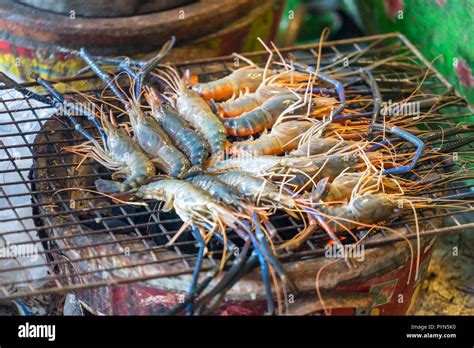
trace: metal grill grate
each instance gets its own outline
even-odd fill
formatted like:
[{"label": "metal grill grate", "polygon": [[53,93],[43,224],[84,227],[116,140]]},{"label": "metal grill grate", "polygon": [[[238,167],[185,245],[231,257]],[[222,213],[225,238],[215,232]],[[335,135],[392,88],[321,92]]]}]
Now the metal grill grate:
[{"label": "metal grill grate", "polygon": [[[156,203],[139,208],[122,204],[112,204],[100,196],[77,191],[71,199],[71,191],[58,192],[61,188],[72,187],[93,188],[93,181],[100,176],[108,175],[100,166],[90,161],[83,162],[79,172],[74,170],[78,164],[78,157],[60,150],[63,146],[77,144],[83,141],[63,118],[55,116],[51,108],[19,96],[15,91],[4,90],[1,97],[0,126],[0,183],[0,243],[15,248],[34,246],[38,252],[36,260],[27,260],[14,255],[5,255],[0,261],[0,300],[43,294],[65,292],[77,289],[163,278],[172,279],[182,274],[192,273],[197,251],[194,240],[189,233],[170,245],[166,245],[182,224],[174,213],[162,213]],[[331,64],[340,65],[340,80],[359,74],[359,68],[401,52],[421,66],[419,76],[404,72],[399,67],[374,69],[376,79],[406,78],[408,82],[380,86],[384,98],[396,100],[411,93],[414,85],[419,83],[428,69],[423,89],[426,93],[442,94],[450,90],[450,85],[416,50],[404,37],[394,34],[324,43],[321,60],[322,69]],[[446,227],[441,228],[433,220],[433,214],[428,210],[419,210],[418,220],[424,225],[423,236],[473,229],[474,224],[467,219],[466,212],[472,210],[472,204],[464,204],[465,209],[438,213],[436,217],[444,217]],[[182,74],[187,69],[204,81],[223,76],[234,68],[234,57],[223,57],[196,62],[187,62],[176,65]],[[284,263],[322,256],[327,239],[324,233],[317,231],[299,250],[282,253],[279,257]],[[275,244],[279,244],[291,237],[302,228],[301,223],[284,214],[276,214],[271,221],[276,228]],[[317,54],[317,44],[281,49],[284,55],[302,63],[314,64]],[[472,191],[472,182],[464,181],[424,192],[429,195]],[[413,215],[407,215],[391,223],[389,227],[405,227],[409,238],[414,238]],[[211,246],[202,273],[217,265],[222,252],[217,245]],[[454,106],[452,110],[440,117],[439,121],[470,115],[466,108]],[[367,239],[365,248],[376,247],[397,241],[402,237],[387,237],[375,240]],[[452,161],[436,164],[436,171],[448,172],[460,164]],[[432,170],[433,162],[416,168],[418,175]],[[361,54],[348,67],[344,63],[344,56]],[[346,93],[366,93],[358,87],[348,87]],[[245,55],[256,60],[265,57],[265,52]],[[91,75],[62,81],[92,79]],[[444,144],[459,139],[460,135],[444,140]],[[362,48],[371,46],[369,52],[362,55]],[[238,239],[230,233],[230,237],[238,246]],[[437,125],[424,125],[432,130]],[[36,86],[30,82],[23,87]],[[472,150],[472,145],[467,145],[466,150]]]}]

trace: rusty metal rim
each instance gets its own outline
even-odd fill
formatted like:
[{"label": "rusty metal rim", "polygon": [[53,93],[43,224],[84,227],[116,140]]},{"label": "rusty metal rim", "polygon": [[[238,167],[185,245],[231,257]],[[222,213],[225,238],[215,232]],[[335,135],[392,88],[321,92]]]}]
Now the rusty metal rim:
[{"label": "rusty metal rim", "polygon": [[[331,46],[348,44],[352,42],[361,43],[379,39],[399,38],[408,41],[404,36],[397,32],[393,32],[391,33],[365,36],[357,38],[336,40],[321,43],[323,47],[331,47]],[[234,55],[223,55],[225,56],[220,56],[202,59],[182,61],[177,62],[173,65],[180,67],[180,66],[193,65],[223,61],[228,61],[233,59]],[[79,75],[48,80],[53,84],[58,83],[64,83],[84,80],[97,79],[96,75],[92,73],[87,73]],[[312,43],[310,44],[290,46],[279,48],[279,52],[287,52],[296,50],[315,49],[319,48],[319,43]],[[269,53],[263,49],[259,51],[247,52],[240,53],[248,58],[261,56]],[[33,82],[27,82],[19,83],[19,86],[24,88],[40,86],[37,82],[31,81]],[[430,66],[430,68],[435,72],[436,76],[441,75],[434,67]],[[0,90],[9,89],[10,87],[0,85]],[[443,83],[450,87],[450,84],[443,79]],[[6,0],[0,0],[0,7],[2,2]],[[0,16],[1,14],[1,6],[0,8]]]},{"label": "rusty metal rim", "polygon": [[[159,47],[172,35],[176,36],[178,41],[185,42],[210,33],[246,14],[259,3],[255,0],[222,0],[218,2],[209,0],[205,0],[185,6],[150,14],[129,17],[111,18],[87,18],[77,17],[73,20],[68,16],[60,15],[41,11],[6,0],[0,0],[0,26],[3,30],[2,35],[38,43],[62,46],[76,49],[82,46],[107,49],[112,54],[119,51],[123,54],[131,54],[141,52]],[[184,14],[184,18],[180,19],[179,14]]]}]

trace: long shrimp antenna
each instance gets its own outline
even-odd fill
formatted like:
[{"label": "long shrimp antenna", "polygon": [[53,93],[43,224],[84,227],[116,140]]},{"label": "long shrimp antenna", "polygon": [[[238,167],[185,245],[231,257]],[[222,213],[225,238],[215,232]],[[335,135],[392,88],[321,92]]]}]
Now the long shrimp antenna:
[{"label": "long shrimp antenna", "polygon": [[290,71],[291,71],[290,65],[288,65],[287,61],[286,63],[280,51],[274,43],[272,40],[270,43],[275,52],[278,56],[284,67],[287,72]]},{"label": "long shrimp antenna", "polygon": [[269,54],[269,56],[266,62],[265,67],[263,73],[262,79],[262,83],[266,83],[265,82],[267,78],[267,72],[273,59],[273,53],[271,50],[264,42],[259,36],[257,39],[264,48]]},{"label": "long shrimp antenna", "polygon": [[240,54],[234,52],[232,55],[237,58],[244,61],[250,66],[256,68],[257,66],[253,61],[246,57]]}]

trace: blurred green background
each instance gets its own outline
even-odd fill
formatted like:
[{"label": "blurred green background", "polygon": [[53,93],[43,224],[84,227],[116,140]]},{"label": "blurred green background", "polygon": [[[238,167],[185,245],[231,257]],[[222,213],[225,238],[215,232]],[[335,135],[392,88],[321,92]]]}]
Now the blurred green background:
[{"label": "blurred green background", "polygon": [[330,40],[366,35],[398,31],[406,36],[434,65],[456,88],[467,100],[474,109],[474,79],[473,75],[474,63],[474,0],[291,0],[287,0],[283,10],[277,39],[278,45],[285,46],[318,41],[324,27],[329,27],[331,31]]}]

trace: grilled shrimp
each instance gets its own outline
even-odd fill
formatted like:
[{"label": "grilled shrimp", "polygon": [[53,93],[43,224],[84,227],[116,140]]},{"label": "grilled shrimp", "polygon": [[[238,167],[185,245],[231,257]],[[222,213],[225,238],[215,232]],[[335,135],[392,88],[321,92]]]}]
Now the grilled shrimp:
[{"label": "grilled shrimp", "polygon": [[311,160],[308,158],[288,158],[276,156],[266,155],[265,156],[245,157],[234,157],[217,163],[208,169],[209,172],[216,172],[241,171],[256,175],[263,175],[277,168],[305,168],[311,166]]},{"label": "grilled shrimp", "polygon": [[242,114],[242,113],[250,111],[263,104],[268,99],[277,94],[288,92],[288,87],[277,85],[262,85],[254,92],[250,92],[242,94],[235,98],[234,96],[226,101],[216,104],[218,112],[220,117],[227,118],[236,117]]},{"label": "grilled shrimp", "polygon": [[156,76],[166,82],[174,91],[176,108],[186,121],[203,136],[210,146],[211,154],[210,164],[223,157],[226,144],[227,144],[227,132],[221,120],[212,111],[210,107],[204,99],[194,90],[187,89],[184,80],[180,80],[179,76],[175,69],[168,67],[167,71],[164,69],[160,72],[166,76],[156,75]]},{"label": "grilled shrimp", "polygon": [[[235,71],[228,75],[220,79],[205,83],[198,83],[192,86],[192,89],[201,95],[206,100],[212,99],[218,101],[226,100],[242,91],[254,92],[258,87],[262,81],[264,73],[264,69],[258,68],[244,68]],[[273,72],[269,69],[267,72],[268,75]]]},{"label": "grilled shrimp", "polygon": [[[402,210],[403,205],[399,199],[395,196],[382,193],[377,193],[373,194],[368,194],[357,196],[347,203],[334,205],[335,204],[317,204],[316,210],[330,217],[323,217],[327,222],[328,226],[335,232],[339,232],[356,228],[358,222],[366,224],[373,224],[392,219],[400,215]],[[346,219],[351,221],[338,220],[338,218]],[[334,216],[334,222],[332,218]]]},{"label": "grilled shrimp", "polygon": [[226,129],[223,124],[216,115],[215,116],[207,103],[195,92],[190,90],[185,90],[177,97],[176,104],[178,110],[190,124],[202,134],[209,144],[211,153],[212,162],[223,158],[224,152],[227,142],[227,134]]},{"label": "grilled shrimp", "polygon": [[283,71],[272,71],[272,75],[264,80],[254,92],[247,92],[238,94],[238,96],[234,95],[225,101],[216,104],[216,106],[219,116],[225,118],[237,117],[245,112],[248,112],[260,106],[271,97],[280,94],[284,94],[292,90],[305,89],[308,82],[309,75],[295,72],[294,70],[285,70]]},{"label": "grilled shrimp", "polygon": [[216,227],[218,231],[222,227],[228,226],[234,228],[240,225],[239,216],[235,211],[220,203],[212,195],[200,188],[186,181],[175,179],[163,179],[140,187],[132,194],[136,197],[144,199],[153,199],[165,202],[162,210],[166,212],[174,209],[183,222],[188,222],[193,223],[207,230],[207,229]]},{"label": "grilled shrimp", "polygon": [[[313,208],[307,209],[308,213],[313,216],[328,234],[334,242],[340,243],[335,233],[349,231],[363,224],[375,224],[394,219],[401,215],[403,208],[403,203],[396,196],[383,193],[376,193],[374,194],[366,194],[353,197],[348,203],[336,204],[329,204],[323,203],[315,204]],[[297,248],[310,236],[312,229],[306,229],[279,247],[283,249],[288,248]]]},{"label": "grilled shrimp", "polygon": [[271,128],[281,114],[286,110],[291,108],[294,104],[298,102],[301,98],[293,93],[287,92],[288,93],[274,95],[263,103],[263,104],[252,110],[244,113],[237,117],[223,119],[223,123],[229,135],[236,136],[246,136],[258,133],[266,129]]},{"label": "grilled shrimp", "polygon": [[189,169],[190,164],[187,158],[177,149],[173,145],[168,136],[155,119],[151,116],[145,114],[136,103],[130,103],[127,107],[127,113],[129,116],[136,141],[140,146],[149,156],[158,168],[167,174],[174,177],[178,177]]},{"label": "grilled shrimp", "polygon": [[309,156],[321,154],[325,153],[334,148],[338,146],[343,146],[348,144],[344,141],[342,141],[335,138],[329,137],[321,137],[318,135],[313,135],[309,140],[302,143],[298,146],[298,148],[290,152],[288,155],[292,157]]},{"label": "grilled shrimp", "polygon": [[244,172],[239,172],[229,172],[218,175],[219,179],[228,185],[236,189],[241,194],[247,197],[259,207],[261,202],[266,205],[269,205],[275,208],[294,209],[296,206],[294,199],[290,196],[284,193],[280,192],[279,188],[271,182],[263,178],[254,176]]},{"label": "grilled shrimp", "polygon": [[238,155],[248,154],[253,156],[270,155],[279,155],[296,148],[297,147],[301,137],[314,123],[310,121],[295,120],[281,123],[273,128],[269,133],[262,134],[258,139],[239,142],[234,142],[231,147],[231,152]]},{"label": "grilled shrimp", "polygon": [[[330,183],[327,178],[320,180],[314,189],[310,194],[311,198],[316,201],[322,200],[326,202],[341,201],[349,200],[351,197],[355,188],[360,184],[363,173],[346,173],[348,174],[339,175]],[[371,176],[364,178],[364,187],[376,187],[377,183],[377,179]]]},{"label": "grilled shrimp", "polygon": [[95,182],[97,189],[102,192],[124,192],[143,184],[147,178],[155,175],[155,166],[153,163],[135,142],[128,135],[123,129],[115,127],[113,124],[104,118],[103,123],[104,130],[107,135],[107,141],[105,146],[100,146],[97,142],[93,145],[81,146],[80,150],[88,150],[94,159],[105,167],[114,171],[112,178],[114,180],[119,177],[126,177],[125,181],[121,182],[100,179]]},{"label": "grilled shrimp", "polygon": [[155,91],[151,90],[146,96],[148,102],[152,109],[152,113],[153,115],[169,136],[173,142],[188,158],[193,166],[198,168],[202,168],[209,154],[209,145],[200,134],[194,131],[183,117],[170,106],[162,104],[156,95]]},{"label": "grilled shrimp", "polygon": [[318,158],[310,157],[284,157],[265,155],[267,156],[243,157],[241,158],[237,157],[225,160],[208,169],[212,172],[242,171],[253,175],[270,177],[274,180],[279,179],[285,180],[286,183],[297,188],[305,187],[310,188],[313,182],[316,182],[323,178],[328,177],[332,180],[341,173],[349,168],[354,169],[361,164],[361,158],[356,154],[336,154]]},{"label": "grilled shrimp", "polygon": [[231,205],[238,208],[243,211],[250,211],[250,207],[248,203],[245,202],[242,195],[232,186],[227,184],[214,175],[206,174],[202,174],[191,177],[185,180],[199,187],[209,193],[219,201],[226,204]]}]

